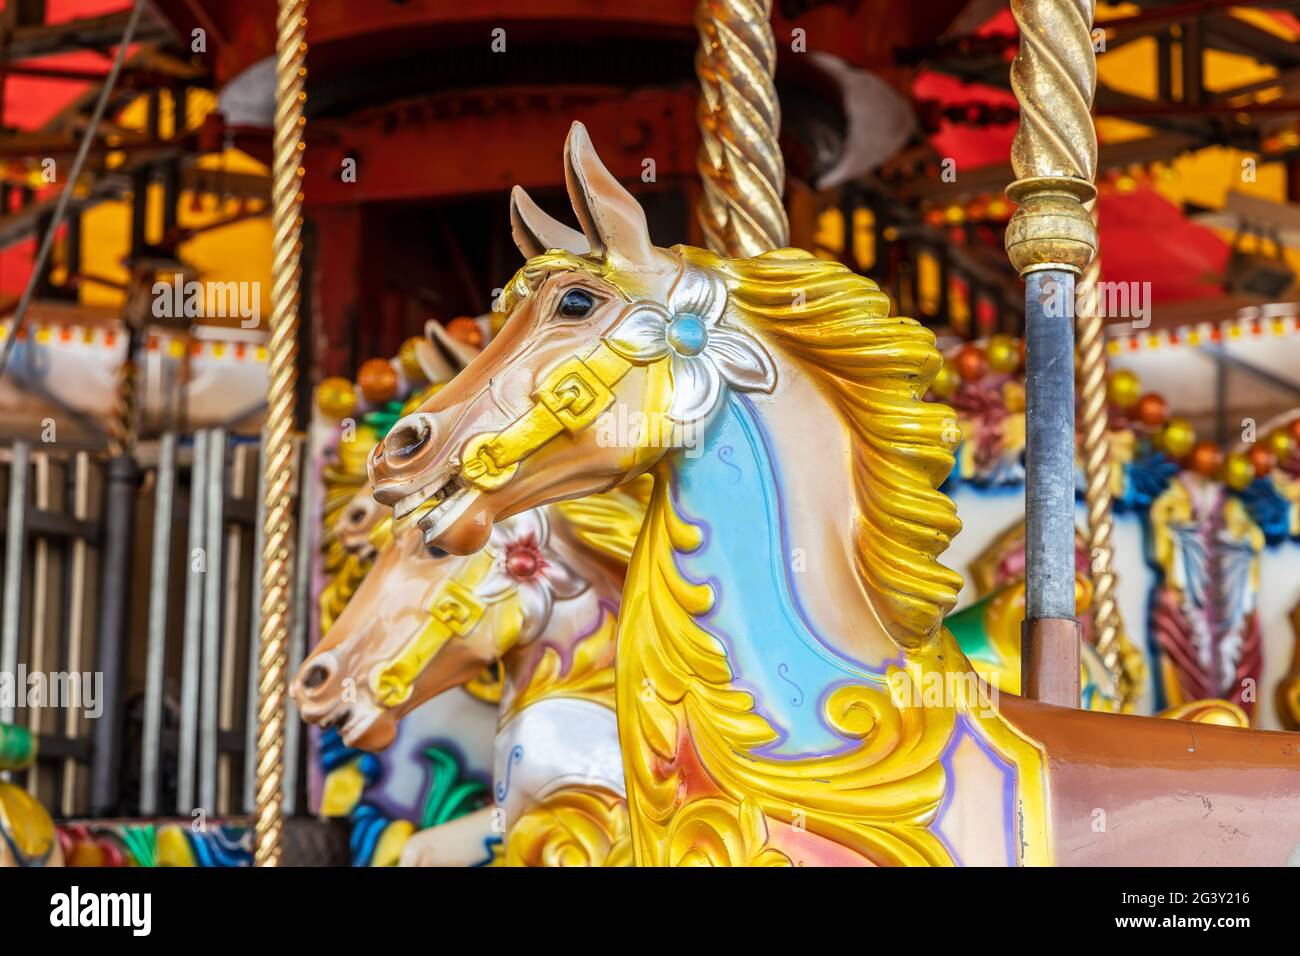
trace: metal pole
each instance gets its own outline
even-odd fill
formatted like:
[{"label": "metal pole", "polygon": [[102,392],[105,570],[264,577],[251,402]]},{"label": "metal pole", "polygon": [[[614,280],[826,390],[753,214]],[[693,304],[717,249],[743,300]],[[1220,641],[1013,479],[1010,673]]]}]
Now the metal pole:
[{"label": "metal pole", "polygon": [[176,466],[176,434],[166,431],[161,437],[158,463],[150,580],[150,595],[146,663],[145,700],[142,751],[140,812],[143,817],[157,814],[158,783],[161,748],[162,707],[171,543]]},{"label": "metal pole", "polygon": [[[3,585],[3,607],[0,613],[0,673],[16,675],[18,666],[23,588],[30,453],[30,444],[24,441],[15,441],[12,446],[6,526],[5,559]],[[15,707],[10,703],[2,703],[0,707],[0,722],[9,723],[14,721]]]},{"label": "metal pole", "polygon": [[1095,0],[1012,0],[1012,12],[1020,31],[1020,48],[1011,69],[1011,84],[1021,107],[1021,122],[1011,149],[1016,180],[1006,191],[1019,206],[1007,229],[1007,254],[1026,282],[1026,613],[1022,653],[1022,694],[1061,706],[1078,707],[1081,651],[1074,599],[1074,286],[1096,251],[1096,228],[1085,204],[1095,197],[1096,138],[1090,110],[1097,77],[1091,32]]},{"label": "metal pole", "polygon": [[198,783],[199,807],[209,815],[217,813],[217,777],[219,721],[219,699],[221,684],[220,658],[225,560],[224,556],[225,534],[225,487],[227,439],[224,430],[217,428],[209,432],[208,472],[205,476],[206,557],[203,606],[204,610],[200,660],[199,761]]},{"label": "metal pole", "polygon": [[91,815],[104,815],[118,811],[120,771],[124,733],[125,656],[128,648],[127,631],[130,621],[134,524],[139,472],[130,449],[108,460],[107,469],[107,488],[102,559],[102,595],[98,636],[98,668],[103,677],[104,711],[93,727],[94,755],[92,768]]},{"label": "metal pole", "polygon": [[272,160],[273,282],[270,326],[267,415],[262,444],[262,466],[266,475],[259,681],[254,857],[257,866],[278,866],[281,856],[283,763],[287,691],[287,651],[291,594],[290,557],[292,515],[291,500],[297,319],[301,274],[301,193],[306,61],[306,0],[278,0],[276,100]]},{"label": "metal pole", "polygon": [[[206,571],[205,540],[208,433],[202,429],[194,432],[190,474],[190,489],[182,659],[180,734],[178,749],[178,813],[191,813],[195,807],[195,782],[199,711],[201,638],[203,614],[204,575]],[[201,570],[195,567],[196,560],[202,560]]]}]

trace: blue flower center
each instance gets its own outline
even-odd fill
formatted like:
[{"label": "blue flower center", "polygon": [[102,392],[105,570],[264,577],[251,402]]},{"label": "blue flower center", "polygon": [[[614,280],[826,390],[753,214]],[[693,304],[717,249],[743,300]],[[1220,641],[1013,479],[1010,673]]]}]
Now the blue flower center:
[{"label": "blue flower center", "polygon": [[689,314],[681,314],[676,316],[667,328],[667,342],[677,353],[687,356],[698,355],[704,349],[708,339],[708,332],[704,323],[699,317]]}]

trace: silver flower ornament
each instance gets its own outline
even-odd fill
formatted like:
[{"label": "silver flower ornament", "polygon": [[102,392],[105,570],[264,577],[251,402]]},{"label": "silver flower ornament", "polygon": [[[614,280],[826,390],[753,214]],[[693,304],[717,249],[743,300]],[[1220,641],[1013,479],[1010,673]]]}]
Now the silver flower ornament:
[{"label": "silver flower ornament", "polygon": [[702,420],[714,410],[721,396],[723,383],[737,391],[772,391],[776,382],[776,367],[764,347],[746,332],[721,324],[727,301],[726,285],[718,274],[686,265],[670,289],[667,305],[649,301],[634,301],[603,339],[613,350],[634,363],[643,365],[670,355],[674,392],[668,415],[674,423],[689,424]]}]

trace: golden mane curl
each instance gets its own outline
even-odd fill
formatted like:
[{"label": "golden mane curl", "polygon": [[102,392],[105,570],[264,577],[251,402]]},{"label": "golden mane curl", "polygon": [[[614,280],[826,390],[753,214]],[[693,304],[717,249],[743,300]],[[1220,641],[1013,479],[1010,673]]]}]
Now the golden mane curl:
[{"label": "golden mane curl", "polygon": [[889,299],[871,280],[857,275],[841,264],[788,248],[749,259],[727,259],[692,247],[676,247],[689,263],[721,273],[728,287],[728,319],[755,332],[798,364],[821,388],[841,414],[851,431],[855,488],[857,569],[890,636],[903,647],[914,648],[930,643],[962,587],[962,577],[936,560],[962,526],[953,503],[937,489],[953,467],[955,413],[947,406],[922,400],[942,361],[931,332],[912,319],[889,316]]}]

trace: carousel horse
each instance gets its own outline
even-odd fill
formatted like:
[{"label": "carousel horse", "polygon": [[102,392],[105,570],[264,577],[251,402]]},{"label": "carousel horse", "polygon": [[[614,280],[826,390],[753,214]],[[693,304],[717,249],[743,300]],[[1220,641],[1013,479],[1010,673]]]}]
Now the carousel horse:
[{"label": "carousel horse", "polygon": [[[47,810],[22,788],[10,782],[0,780],[0,868],[49,866],[60,867],[64,865],[64,857],[54,824]],[[36,759],[36,741],[30,731],[21,727],[0,723],[0,771],[21,770],[31,766]]]},{"label": "carousel horse", "polygon": [[303,665],[293,686],[293,696],[306,720],[339,727],[345,745],[372,751],[390,745],[400,720],[415,707],[450,688],[475,680],[486,668],[500,661],[503,678],[494,758],[495,805],[411,836],[402,852],[403,865],[463,865],[481,858],[496,834],[504,833],[507,865],[624,865],[631,859],[614,701],[613,657],[616,614],[625,568],[644,514],[644,497],[619,490],[534,511],[500,522],[486,547],[470,557],[454,557],[423,545],[421,531],[410,524],[393,534],[391,519],[377,527],[371,539],[380,556],[341,615]]},{"label": "carousel horse", "polygon": [[[1006,693],[980,679],[942,623],[962,580],[937,560],[961,526],[950,500],[936,489],[952,467],[951,409],[921,400],[941,361],[931,333],[913,320],[889,316],[887,296],[840,264],[788,249],[738,261],[686,246],[654,247],[641,206],[599,161],[583,127],[575,123],[565,147],[565,175],[581,234],[548,217],[517,188],[511,209],[515,238],[528,261],[501,294],[506,326],[460,376],[392,429],[371,455],[368,469],[377,500],[393,508],[395,536],[414,524],[425,546],[471,557],[491,541],[498,522],[542,505],[605,491],[650,471],[655,487],[628,571],[618,626],[616,701],[634,856],[638,864],[1279,864],[1300,853],[1300,773],[1295,736],[1055,707]],[[373,707],[350,721],[377,721]]]},{"label": "carousel horse", "polygon": [[[445,695],[432,712],[421,714],[407,730],[414,735],[387,766],[352,749],[333,736],[321,739],[324,778],[320,809],[323,816],[352,818],[354,859],[378,866],[396,864],[421,820],[445,821],[475,809],[488,786],[466,776],[467,768],[491,766],[490,738],[483,725],[494,716],[501,689],[495,671],[485,671],[466,684],[463,693]],[[365,455],[406,408],[435,392],[477,353],[477,348],[451,337],[438,322],[429,323],[424,339],[413,339],[413,360],[426,384],[417,386],[406,402],[394,402],[353,422],[352,432],[339,440],[334,458],[322,467],[324,532],[320,546],[325,580],[317,601],[321,634],[329,631],[371,571],[379,554],[371,540],[376,528],[388,513],[374,501],[365,476]],[[414,820],[392,815],[392,793],[406,793],[407,780],[388,781],[398,771],[407,778],[418,772],[410,761],[427,766],[429,788],[418,804],[406,807],[407,797],[397,801]],[[479,863],[489,856],[481,846],[464,862]],[[446,798],[442,806],[429,805],[438,794]]]}]

